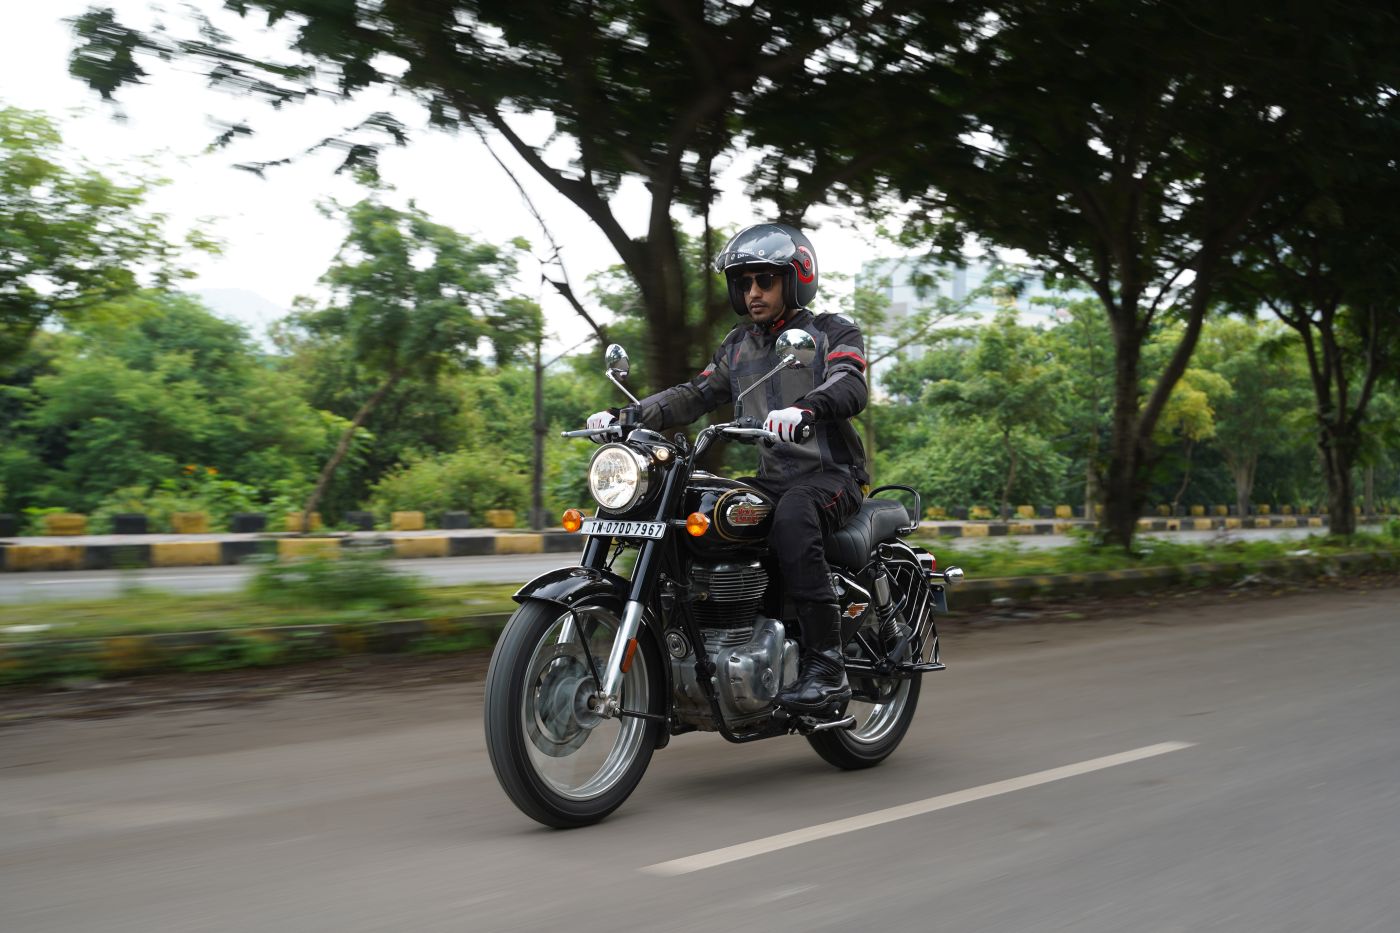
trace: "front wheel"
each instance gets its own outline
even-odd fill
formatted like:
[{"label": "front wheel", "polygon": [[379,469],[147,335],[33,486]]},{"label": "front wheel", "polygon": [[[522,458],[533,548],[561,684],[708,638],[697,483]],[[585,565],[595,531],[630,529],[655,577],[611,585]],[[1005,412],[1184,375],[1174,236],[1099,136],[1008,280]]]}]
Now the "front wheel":
[{"label": "front wheel", "polygon": [[[494,651],[486,678],[484,713],[486,742],[492,766],[503,789],[524,814],[546,825],[565,829],[598,822],[622,804],[639,782],[649,762],[661,723],[630,717],[605,719],[593,713],[586,702],[597,688],[586,655],[590,653],[601,677],[620,623],[620,607],[595,603],[568,610],[556,604],[530,601],[520,607],[507,624]],[[637,635],[639,647],[619,689],[622,709],[659,713],[663,687],[659,655],[645,625]]]},{"label": "front wheel", "polygon": [[808,741],[820,756],[829,763],[844,770],[856,770],[875,766],[893,753],[904,737],[914,717],[921,688],[921,674],[908,679],[884,678],[857,678],[852,680],[853,698],[847,708],[847,713],[856,717],[856,725],[849,729],[832,729],[807,736]]}]

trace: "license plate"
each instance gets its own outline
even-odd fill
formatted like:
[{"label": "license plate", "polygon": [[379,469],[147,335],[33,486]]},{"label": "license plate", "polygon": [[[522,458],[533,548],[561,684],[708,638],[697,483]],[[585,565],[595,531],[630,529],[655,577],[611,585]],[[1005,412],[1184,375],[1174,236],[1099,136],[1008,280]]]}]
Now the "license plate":
[{"label": "license plate", "polygon": [[585,518],[581,530],[583,534],[607,537],[660,539],[664,536],[666,522],[646,522],[615,520],[595,518]]}]

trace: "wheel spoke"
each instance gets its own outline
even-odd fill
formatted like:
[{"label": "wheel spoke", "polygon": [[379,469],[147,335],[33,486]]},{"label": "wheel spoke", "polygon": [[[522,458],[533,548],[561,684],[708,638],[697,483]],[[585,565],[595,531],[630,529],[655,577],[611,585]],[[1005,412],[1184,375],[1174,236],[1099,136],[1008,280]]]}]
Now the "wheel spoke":
[{"label": "wheel spoke", "polygon": [[[530,767],[557,794],[582,800],[606,793],[621,780],[637,754],[645,734],[645,721],[630,718],[604,719],[592,713],[589,702],[597,687],[589,658],[607,658],[620,623],[614,614],[598,607],[586,607],[563,613],[542,635],[526,668],[525,703],[521,713]],[[648,676],[644,659],[639,657],[622,681],[620,698],[625,708],[633,695],[639,708],[645,708]]]}]

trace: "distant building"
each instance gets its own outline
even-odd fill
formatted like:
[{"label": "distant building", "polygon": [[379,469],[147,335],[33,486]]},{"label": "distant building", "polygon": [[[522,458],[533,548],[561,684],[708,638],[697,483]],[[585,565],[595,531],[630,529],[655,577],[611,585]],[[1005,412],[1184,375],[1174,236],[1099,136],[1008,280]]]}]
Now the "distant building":
[{"label": "distant building", "polygon": [[[889,335],[911,316],[941,304],[965,304],[965,314],[933,325],[935,329],[989,321],[997,312],[1007,307],[1013,307],[1021,324],[1051,326],[1058,322],[1060,310],[1066,302],[1087,295],[1081,292],[1054,292],[1044,287],[1040,274],[1026,272],[1015,289],[983,289],[994,269],[991,263],[973,259],[963,266],[930,266],[911,258],[880,259],[865,263],[857,277],[857,286],[877,288],[888,299],[887,324],[877,332],[864,334],[871,358],[878,358],[894,348],[894,341]],[[872,394],[878,400],[886,396],[880,377],[889,369],[876,367]],[[921,343],[903,347],[901,353],[905,358],[918,360],[926,349]],[[1032,299],[1053,299],[1049,303]]]},{"label": "distant building", "polygon": [[1022,323],[1030,325],[1055,323],[1056,304],[1033,303],[1033,299],[1069,299],[1081,296],[1075,293],[1054,292],[1044,287],[1040,274],[1026,271],[1015,294],[1009,291],[979,293],[993,269],[992,263],[974,259],[964,266],[927,266],[911,258],[879,259],[865,263],[857,277],[857,285],[879,288],[889,302],[888,312],[891,329],[911,315],[932,307],[941,299],[957,303],[967,301],[967,311],[974,320],[985,321],[1008,305],[1015,308]]}]

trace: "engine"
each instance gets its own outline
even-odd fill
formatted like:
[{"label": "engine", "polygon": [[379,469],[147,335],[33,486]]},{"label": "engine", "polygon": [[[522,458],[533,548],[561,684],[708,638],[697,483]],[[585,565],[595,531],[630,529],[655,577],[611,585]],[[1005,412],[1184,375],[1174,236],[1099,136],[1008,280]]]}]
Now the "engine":
[{"label": "engine", "polygon": [[697,680],[695,671],[696,651],[702,651],[716,666],[716,685],[724,715],[732,725],[766,717],[780,688],[797,677],[798,649],[795,642],[787,637],[782,622],[757,614],[768,585],[768,576],[757,560],[693,565],[692,571],[692,608],[703,643],[694,646],[682,631],[673,627],[666,634],[666,646],[671,658],[676,709],[682,720],[703,729],[714,729],[708,699]]}]

